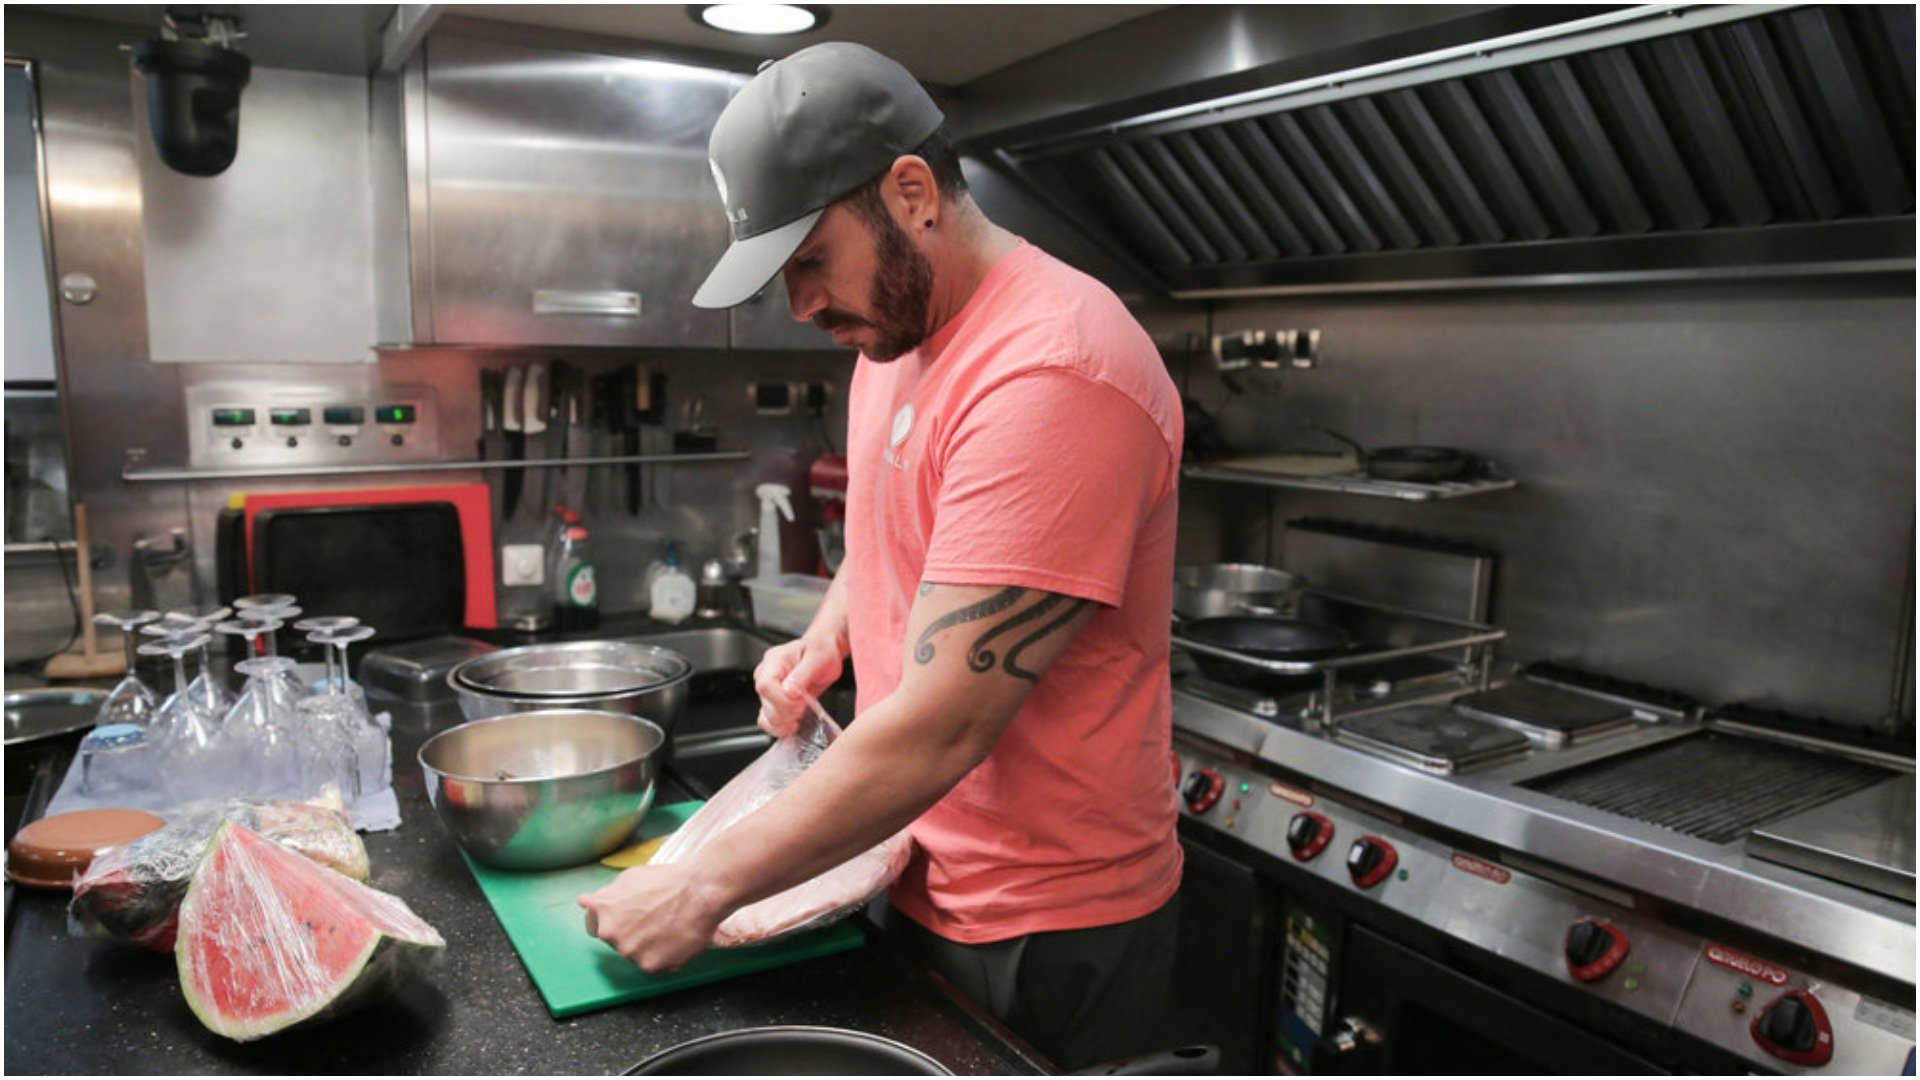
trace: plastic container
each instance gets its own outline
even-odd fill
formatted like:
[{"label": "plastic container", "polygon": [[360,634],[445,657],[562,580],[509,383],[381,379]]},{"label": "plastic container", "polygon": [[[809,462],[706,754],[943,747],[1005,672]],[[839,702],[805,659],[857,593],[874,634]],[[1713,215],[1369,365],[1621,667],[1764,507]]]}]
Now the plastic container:
[{"label": "plastic container", "polygon": [[756,577],[743,582],[751,595],[754,620],[758,626],[798,636],[805,632],[831,583],[829,579],[803,574],[781,574],[773,577]]},{"label": "plastic container", "polygon": [[664,566],[649,584],[650,618],[674,625],[685,620],[694,610],[697,592],[693,579],[680,568],[677,546],[670,546]]}]

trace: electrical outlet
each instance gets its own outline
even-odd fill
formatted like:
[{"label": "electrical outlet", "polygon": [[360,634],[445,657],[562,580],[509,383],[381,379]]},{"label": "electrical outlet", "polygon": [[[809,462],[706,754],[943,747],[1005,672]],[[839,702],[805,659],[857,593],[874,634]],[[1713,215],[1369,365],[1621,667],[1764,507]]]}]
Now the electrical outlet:
[{"label": "electrical outlet", "polygon": [[501,553],[502,584],[506,586],[538,586],[544,584],[544,548],[538,544],[511,544],[502,546]]},{"label": "electrical outlet", "polygon": [[795,401],[800,396],[798,384],[783,382],[754,382],[749,384],[749,392],[754,411],[758,415],[767,416],[790,415],[795,411]]}]

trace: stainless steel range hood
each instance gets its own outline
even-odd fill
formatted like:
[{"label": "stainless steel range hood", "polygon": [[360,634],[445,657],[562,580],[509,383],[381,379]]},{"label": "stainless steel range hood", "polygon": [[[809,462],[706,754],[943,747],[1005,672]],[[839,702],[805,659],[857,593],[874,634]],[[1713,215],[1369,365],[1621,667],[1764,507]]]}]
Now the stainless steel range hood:
[{"label": "stainless steel range hood", "polygon": [[1912,269],[1914,244],[1914,8],[1909,7],[1659,5],[1615,11],[1480,43],[1244,92],[1075,128],[1071,120],[973,151],[995,162],[1108,249],[1182,298],[1360,290]]}]

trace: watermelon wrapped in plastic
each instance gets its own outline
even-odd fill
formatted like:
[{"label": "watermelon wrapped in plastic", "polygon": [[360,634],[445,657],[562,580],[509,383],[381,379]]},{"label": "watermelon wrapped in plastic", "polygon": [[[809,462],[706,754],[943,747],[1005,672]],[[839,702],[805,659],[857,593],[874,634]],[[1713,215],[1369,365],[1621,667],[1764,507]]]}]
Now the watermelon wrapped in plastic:
[{"label": "watermelon wrapped in plastic", "polygon": [[178,908],[211,838],[223,822],[236,822],[314,861],[362,882],[370,875],[367,852],[338,801],[306,802],[233,799],[193,804],[169,815],[168,825],[144,837],[102,853],[76,882],[69,909],[70,923],[76,932],[165,952],[174,948]]},{"label": "watermelon wrapped in plastic", "polygon": [[210,1030],[237,1041],[250,1041],[303,1023],[330,1018],[385,996],[439,957],[445,940],[401,900],[311,861],[245,827],[229,822],[221,825],[208,846],[180,908],[175,955],[182,991],[191,1009]]},{"label": "watermelon wrapped in plastic", "polygon": [[[725,947],[756,944],[827,925],[860,910],[903,872],[911,854],[911,838],[905,830],[809,881],[735,911],[715,930],[714,945]],[[841,731],[814,699],[808,697],[809,711],[793,734],[779,740],[728,783],[667,838],[648,863],[658,866],[687,861],[736,823],[766,804],[820,757]]]}]

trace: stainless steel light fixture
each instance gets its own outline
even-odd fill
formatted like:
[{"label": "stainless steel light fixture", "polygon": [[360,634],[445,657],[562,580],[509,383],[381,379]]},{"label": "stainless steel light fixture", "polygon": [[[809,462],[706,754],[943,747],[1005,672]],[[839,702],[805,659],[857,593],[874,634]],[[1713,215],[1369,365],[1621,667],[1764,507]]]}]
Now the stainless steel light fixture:
[{"label": "stainless steel light fixture", "polygon": [[781,36],[795,34],[818,28],[827,21],[828,13],[824,7],[776,3],[726,3],[722,4],[689,5],[689,15],[705,26],[731,33],[758,36]]}]

